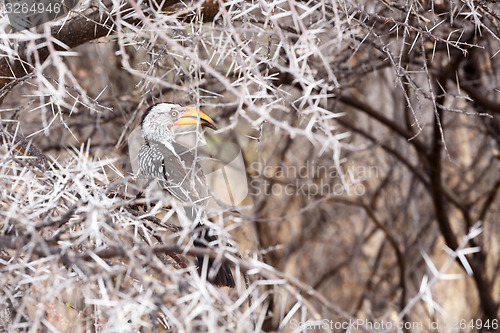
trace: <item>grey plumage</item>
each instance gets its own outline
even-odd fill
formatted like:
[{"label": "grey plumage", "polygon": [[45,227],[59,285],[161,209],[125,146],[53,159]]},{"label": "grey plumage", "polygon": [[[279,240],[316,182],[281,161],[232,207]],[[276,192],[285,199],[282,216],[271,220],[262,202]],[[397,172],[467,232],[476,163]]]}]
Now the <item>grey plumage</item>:
[{"label": "grey plumage", "polygon": [[[190,227],[197,226],[198,228],[202,226],[201,218],[204,216],[202,207],[206,206],[208,199],[208,191],[206,181],[201,167],[195,160],[195,155],[192,150],[175,142],[175,137],[171,129],[181,116],[187,113],[187,109],[175,104],[161,103],[148,108],[142,120],[142,132],[145,142],[140,149],[138,158],[139,170],[139,177],[144,179],[147,186],[153,185],[168,192],[175,198],[185,204],[184,209],[187,217],[191,224]],[[210,280],[217,285],[234,287],[234,280],[228,266],[224,263],[215,277]],[[194,245],[204,247],[217,242],[217,237],[209,234],[207,230],[203,230],[194,235]],[[203,266],[204,258],[199,256],[199,270]],[[213,259],[207,262],[209,268],[213,263]],[[215,128],[212,122],[207,124],[211,127]],[[195,118],[188,115],[187,118]]]}]

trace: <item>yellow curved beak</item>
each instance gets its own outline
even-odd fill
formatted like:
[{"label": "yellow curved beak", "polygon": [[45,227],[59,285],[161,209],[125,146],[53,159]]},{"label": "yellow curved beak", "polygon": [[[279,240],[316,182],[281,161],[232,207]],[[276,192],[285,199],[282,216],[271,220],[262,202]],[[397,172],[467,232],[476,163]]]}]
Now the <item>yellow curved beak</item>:
[{"label": "yellow curved beak", "polygon": [[201,126],[206,126],[214,130],[217,130],[215,123],[206,113],[194,107],[185,107],[186,111],[181,113],[180,118],[173,125],[180,125],[197,124],[199,118]]}]

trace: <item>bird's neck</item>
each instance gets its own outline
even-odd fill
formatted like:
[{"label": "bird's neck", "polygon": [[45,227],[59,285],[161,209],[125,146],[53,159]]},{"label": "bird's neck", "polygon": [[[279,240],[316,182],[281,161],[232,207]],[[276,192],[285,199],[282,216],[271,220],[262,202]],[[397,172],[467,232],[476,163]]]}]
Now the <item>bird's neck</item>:
[{"label": "bird's neck", "polygon": [[170,129],[165,127],[166,126],[151,126],[146,133],[143,131],[144,138],[148,141],[157,142],[163,144],[167,146],[170,146],[174,140],[174,135]]}]

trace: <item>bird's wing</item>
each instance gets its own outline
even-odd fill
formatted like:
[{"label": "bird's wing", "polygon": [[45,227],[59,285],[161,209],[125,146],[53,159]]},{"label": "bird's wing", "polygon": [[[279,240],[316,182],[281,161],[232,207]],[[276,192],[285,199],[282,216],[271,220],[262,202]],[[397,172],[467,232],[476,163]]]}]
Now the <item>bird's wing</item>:
[{"label": "bird's wing", "polygon": [[[201,229],[202,223],[199,218],[201,214],[197,206],[202,205],[207,201],[207,184],[200,165],[195,160],[195,154],[188,149],[180,145],[173,143],[168,147],[159,143],[147,142],[141,148],[139,154],[139,168],[141,176],[146,178],[150,184],[154,180],[161,189],[165,190],[172,194],[177,200],[189,203],[184,209],[187,217],[197,229]],[[220,286],[227,286],[234,287],[235,283],[230,269],[226,262],[220,268],[216,275],[207,278],[213,283]],[[195,232],[193,240],[194,245],[200,247],[207,247],[217,241],[217,237],[210,234],[210,230],[203,229]],[[199,256],[198,259],[198,270],[201,271],[205,265],[209,268],[214,264],[214,260]]]},{"label": "bird's wing", "polygon": [[[209,194],[208,184],[202,168],[199,162],[199,153],[196,157],[196,147],[191,148],[187,148],[181,145],[174,142],[173,145],[174,149],[187,170],[188,177],[190,178],[190,185],[196,194],[198,200],[197,204],[199,205],[206,206],[207,202],[207,198]],[[165,163],[166,167],[169,167],[168,163]]]},{"label": "bird's wing", "polygon": [[186,148],[180,145],[174,143],[170,148],[158,142],[149,142],[141,147],[139,162],[141,175],[147,177],[149,185],[152,181],[156,181],[158,186],[172,194],[178,201],[200,205],[204,205],[208,195],[207,185],[201,168],[199,164],[194,162],[194,154]]}]

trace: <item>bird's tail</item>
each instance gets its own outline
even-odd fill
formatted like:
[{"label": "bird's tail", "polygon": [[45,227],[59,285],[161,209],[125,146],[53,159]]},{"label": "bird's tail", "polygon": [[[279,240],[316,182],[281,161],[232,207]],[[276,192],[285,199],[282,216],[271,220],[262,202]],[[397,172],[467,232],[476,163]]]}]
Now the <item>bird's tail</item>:
[{"label": "bird's tail", "polygon": [[[233,288],[235,287],[235,282],[232,273],[228,264],[223,262],[216,275],[210,278],[210,272],[214,266],[214,260],[203,256],[198,256],[198,271],[200,275],[204,265],[207,265],[208,279],[211,283],[216,285],[220,287],[227,286]],[[215,235],[209,235],[205,227],[203,229],[201,224],[198,224],[197,228],[201,230],[195,238],[193,242],[194,246],[198,247],[202,247],[206,248],[208,244],[218,239]],[[206,259],[209,262],[205,263]]]}]

